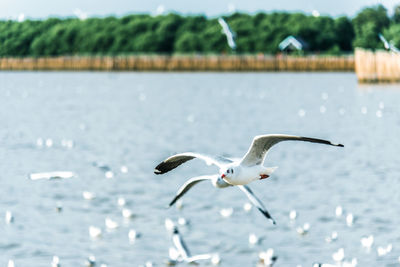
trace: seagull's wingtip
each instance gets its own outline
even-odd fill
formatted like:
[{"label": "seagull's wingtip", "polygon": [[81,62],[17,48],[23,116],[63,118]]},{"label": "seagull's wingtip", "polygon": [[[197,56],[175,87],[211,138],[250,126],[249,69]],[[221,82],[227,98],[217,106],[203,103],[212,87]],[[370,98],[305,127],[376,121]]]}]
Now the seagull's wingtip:
[{"label": "seagull's wingtip", "polygon": [[176,200],[177,199],[173,199],[168,205],[167,208],[169,208],[173,206],[175,204]]},{"label": "seagull's wingtip", "polygon": [[159,169],[155,168],[154,171],[155,174],[158,175],[163,173],[159,170]]},{"label": "seagull's wingtip", "polygon": [[330,145],[340,147],[344,147],[344,145],[340,143],[334,143],[330,142]]}]

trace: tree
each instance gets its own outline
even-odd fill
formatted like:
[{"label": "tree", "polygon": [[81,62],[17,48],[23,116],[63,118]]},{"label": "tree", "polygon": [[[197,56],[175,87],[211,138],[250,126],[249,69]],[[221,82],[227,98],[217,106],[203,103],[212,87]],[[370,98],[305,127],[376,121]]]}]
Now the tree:
[{"label": "tree", "polygon": [[177,29],[178,31],[180,24],[181,26],[182,19],[181,17],[175,14],[168,14],[168,15],[161,17],[160,21],[157,28],[156,28],[155,32],[159,46],[159,48],[158,52],[168,53],[172,53],[176,35]]},{"label": "tree", "polygon": [[201,33],[201,38],[203,42],[204,51],[209,52],[215,52],[219,53],[224,52],[230,52],[231,50],[227,43],[227,39],[223,32],[221,27],[216,18],[208,21],[206,29]]},{"label": "tree", "polygon": [[374,49],[382,46],[381,42],[379,41],[378,34],[383,31],[383,29],[389,26],[390,21],[387,14],[387,10],[381,5],[377,5],[377,6],[365,8],[360,12],[357,15],[352,21],[355,33],[355,38],[353,44],[354,47],[359,47],[370,48]]},{"label": "tree", "polygon": [[394,8],[394,13],[392,19],[394,23],[400,23],[400,5],[396,5]]},{"label": "tree", "polygon": [[392,24],[390,27],[383,32],[384,35],[389,42],[392,42],[398,49],[400,46],[400,24]]},{"label": "tree", "polygon": [[198,34],[191,32],[184,32],[184,33],[180,35],[176,41],[174,46],[174,50],[175,52],[186,53],[199,52],[203,51],[202,42]]},{"label": "tree", "polygon": [[345,51],[352,51],[353,47],[352,46],[352,42],[354,38],[355,35],[353,26],[350,20],[346,17],[343,16],[336,19],[335,18],[334,26],[334,30],[335,42],[338,46],[340,50]]}]

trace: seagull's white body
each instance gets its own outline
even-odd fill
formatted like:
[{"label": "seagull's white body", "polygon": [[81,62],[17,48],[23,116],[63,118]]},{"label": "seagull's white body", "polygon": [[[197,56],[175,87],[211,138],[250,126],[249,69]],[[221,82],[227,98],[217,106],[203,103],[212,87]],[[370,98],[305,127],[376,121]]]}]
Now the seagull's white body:
[{"label": "seagull's white body", "polygon": [[278,167],[265,167],[261,165],[256,165],[248,167],[243,166],[235,164],[225,166],[225,169],[220,169],[221,176],[230,169],[234,170],[233,171],[233,175],[227,176],[229,175],[224,176],[225,181],[232,185],[244,185],[254,181],[269,177],[274,171]]}]

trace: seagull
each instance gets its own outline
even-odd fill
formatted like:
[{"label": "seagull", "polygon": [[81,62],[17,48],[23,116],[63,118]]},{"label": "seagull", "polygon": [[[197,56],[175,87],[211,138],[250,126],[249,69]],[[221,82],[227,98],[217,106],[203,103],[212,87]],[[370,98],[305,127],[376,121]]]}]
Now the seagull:
[{"label": "seagull", "polygon": [[380,40],[383,42],[385,49],[396,53],[399,54],[400,52],[400,51],[397,47],[392,44],[392,42],[388,42],[380,32],[378,35]]},{"label": "seagull", "polygon": [[108,229],[115,229],[119,227],[119,225],[115,220],[114,222],[111,218],[107,217],[105,220],[105,224]]},{"label": "seagull", "polygon": [[94,226],[90,226],[89,229],[89,234],[91,238],[100,238],[102,234],[102,232],[101,228],[96,227]]},{"label": "seagull", "polygon": [[5,221],[7,224],[11,224],[14,220],[14,217],[11,211],[7,210],[5,214]]},{"label": "seagull", "polygon": [[279,258],[275,255],[274,254],[274,250],[271,248],[270,248],[265,252],[260,252],[259,255],[260,263],[262,263],[262,266],[272,267],[277,260]]},{"label": "seagull", "polygon": [[342,262],[344,258],[344,249],[342,248],[341,247],[338,251],[332,254],[332,257],[335,262]]},{"label": "seagull", "polygon": [[[184,163],[195,158],[201,159],[209,165],[216,165],[219,169],[220,178],[229,185],[245,185],[256,180],[260,180],[268,178],[277,167],[267,168],[262,165],[269,149],[276,144],[283,141],[301,141],[317,143],[340,147],[344,146],[341,144],[334,144],[329,141],[321,139],[281,134],[270,134],[268,135],[261,135],[254,137],[251,145],[248,151],[242,159],[238,160],[234,160],[222,157],[213,157],[198,153],[188,152],[174,155],[168,158],[155,167],[154,174],[163,174],[172,170]],[[215,183],[220,182],[218,179]]]},{"label": "seagull", "polygon": [[339,265],[334,264],[320,263],[315,263],[311,266],[316,267],[336,267]]},{"label": "seagull", "polygon": [[289,217],[291,221],[292,221],[296,220],[297,216],[297,214],[296,210],[291,210],[289,214]]},{"label": "seagull", "polygon": [[33,173],[29,174],[29,179],[33,180],[48,179],[46,180],[61,179],[68,179],[74,177],[76,177],[76,174],[72,172],[68,171],[55,171],[53,172],[49,172]]},{"label": "seagull", "polygon": [[58,256],[53,256],[53,258],[51,266],[54,267],[58,267],[62,266],[60,264],[60,260]]},{"label": "seagull", "polygon": [[172,223],[173,230],[172,233],[172,239],[174,246],[174,248],[170,248],[170,252],[169,252],[171,260],[174,262],[181,262],[183,261],[189,263],[196,263],[196,261],[203,260],[211,260],[213,264],[217,258],[219,263],[219,258],[218,254],[201,254],[192,256],[179,231],[177,227]]},{"label": "seagull", "polygon": [[96,263],[96,259],[94,255],[90,255],[86,260],[85,262],[85,266],[88,267],[95,267]]},{"label": "seagull", "polygon": [[[186,193],[191,188],[198,183],[206,180],[210,180],[213,186],[217,188],[224,188],[232,186],[232,185],[226,182],[217,174],[213,175],[206,175],[192,178],[185,182],[179,189],[174,199],[170,202],[169,207],[170,207]],[[271,220],[273,224],[276,224],[275,220],[271,216],[262,203],[253,193],[249,186],[245,185],[236,186],[243,191],[254,206],[266,217]]]},{"label": "seagull", "polygon": [[141,234],[136,231],[137,230],[131,229],[130,229],[128,233],[128,236],[130,243],[135,243],[135,241],[136,239],[141,237]]},{"label": "seagull", "polygon": [[382,247],[380,246],[377,248],[378,256],[384,256],[392,251],[392,244],[388,244],[390,245],[387,245],[387,247]]},{"label": "seagull", "polygon": [[354,221],[354,217],[352,213],[349,213],[346,217],[346,223],[348,227],[351,227],[353,225]]},{"label": "seagull", "polygon": [[310,228],[310,224],[309,223],[305,223],[301,228],[301,226],[296,229],[297,233],[301,235],[305,235],[309,232]]},{"label": "seagull", "polygon": [[326,237],[325,240],[327,243],[330,243],[337,240],[338,236],[338,233],[335,231],[333,231],[330,236]]},{"label": "seagull", "polygon": [[374,236],[372,235],[367,236],[369,237],[362,237],[361,240],[361,245],[367,249],[368,250],[370,249],[374,242]]},{"label": "seagull", "polygon": [[236,48],[236,44],[235,41],[236,35],[230,28],[226,21],[222,18],[219,18],[218,21],[222,28],[222,31],[226,36],[229,47],[233,50],[237,49]]}]

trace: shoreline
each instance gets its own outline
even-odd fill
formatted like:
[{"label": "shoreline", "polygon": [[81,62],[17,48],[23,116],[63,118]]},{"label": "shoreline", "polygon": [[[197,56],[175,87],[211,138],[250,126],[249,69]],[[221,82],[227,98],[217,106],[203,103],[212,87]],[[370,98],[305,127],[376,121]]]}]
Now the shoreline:
[{"label": "shoreline", "polygon": [[35,58],[31,57],[21,58],[0,58],[0,71],[21,70],[19,71],[30,70],[62,70],[81,71],[85,70],[102,71],[180,71],[194,72],[199,71],[207,71],[224,72],[228,71],[247,72],[258,72],[303,71],[322,72],[326,71],[349,72],[355,72],[355,60],[353,55],[335,56],[292,56],[282,55],[276,56],[254,55],[174,55],[170,56],[164,55],[136,55],[134,56],[73,56],[51,57],[43,57]]}]

